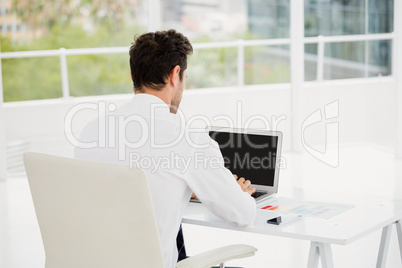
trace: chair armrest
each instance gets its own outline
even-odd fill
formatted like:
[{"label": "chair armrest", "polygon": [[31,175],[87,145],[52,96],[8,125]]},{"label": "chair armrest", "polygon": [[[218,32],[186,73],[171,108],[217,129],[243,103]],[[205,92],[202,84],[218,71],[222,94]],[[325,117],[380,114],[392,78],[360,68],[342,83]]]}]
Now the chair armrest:
[{"label": "chair armrest", "polygon": [[226,262],[226,261],[234,259],[243,258],[255,255],[257,249],[251,246],[242,244],[237,244],[235,245],[231,245],[211,250],[188,258],[181,261],[177,264],[177,268],[208,268],[214,265]]}]

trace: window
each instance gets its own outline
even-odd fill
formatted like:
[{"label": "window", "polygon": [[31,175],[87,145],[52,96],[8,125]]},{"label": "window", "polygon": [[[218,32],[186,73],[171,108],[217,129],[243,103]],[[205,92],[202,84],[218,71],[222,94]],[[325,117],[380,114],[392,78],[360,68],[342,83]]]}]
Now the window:
[{"label": "window", "polygon": [[[305,37],[330,36],[360,35],[379,34],[385,34],[393,32],[393,0],[305,0]],[[321,77],[318,73],[318,53],[320,44],[306,44],[305,49],[305,81],[340,79],[385,76],[392,74],[391,66],[392,44],[389,35],[382,40],[362,41],[355,41],[345,42],[340,39],[335,41],[331,41],[325,42],[321,45],[324,52],[323,67],[323,73]]]},{"label": "window", "polygon": [[[15,10],[17,17],[13,25],[9,25],[5,35],[1,32],[1,52],[41,50],[55,50],[62,47],[67,48],[126,47],[130,46],[135,34],[145,32],[147,25],[147,0],[122,0],[105,2],[99,1],[66,1],[62,7],[51,7],[60,3],[40,1],[35,5],[35,9],[31,10],[30,1],[21,0],[16,3]],[[132,92],[127,50],[127,54],[112,54],[67,56],[67,63],[69,90],[70,96],[81,96],[125,93]],[[62,96],[62,79],[59,56],[2,59],[4,102],[14,101],[57,98]],[[11,0],[6,2],[11,8]],[[53,12],[56,8],[60,12]],[[12,33],[15,29],[18,33]]]},{"label": "window", "polygon": [[245,47],[245,53],[246,57],[245,64],[245,84],[248,85],[262,84],[281,83],[290,83],[290,46],[285,45],[283,46],[261,46]]},{"label": "window", "polygon": [[[159,0],[162,29],[174,28],[184,33],[196,47],[194,53],[189,59],[187,88],[233,87],[239,85],[290,83],[290,4],[289,0]],[[392,75],[393,24],[394,0],[304,0],[305,54],[305,81],[314,81],[385,76]],[[134,36],[147,31],[150,12],[155,12],[146,0],[122,0],[107,2],[89,0],[68,2],[58,14],[39,8],[30,11],[29,1],[18,1],[17,24],[20,30],[18,36],[1,36],[2,52],[12,51],[68,48],[128,47]],[[67,56],[69,95],[76,96],[126,93],[132,92],[127,53]],[[62,96],[62,78],[59,57],[3,59],[4,100],[9,101],[54,98]],[[215,43],[212,49],[204,43]],[[351,37],[345,42],[344,36]]]},{"label": "window", "polygon": [[[162,1],[162,21],[163,29],[175,28],[183,32],[194,43],[235,41],[239,39],[248,40],[289,38],[290,20],[290,0],[284,0],[187,0],[183,1],[175,0]],[[237,68],[244,68],[244,84],[249,85],[271,83],[281,83],[290,81],[290,69],[289,46],[249,46],[245,42],[244,53],[244,66],[237,66],[237,48],[224,47],[219,49],[204,49],[195,50],[194,55],[190,57],[188,84],[188,89],[198,88],[234,86],[238,85],[237,76]],[[228,43],[222,43],[223,47]]]}]

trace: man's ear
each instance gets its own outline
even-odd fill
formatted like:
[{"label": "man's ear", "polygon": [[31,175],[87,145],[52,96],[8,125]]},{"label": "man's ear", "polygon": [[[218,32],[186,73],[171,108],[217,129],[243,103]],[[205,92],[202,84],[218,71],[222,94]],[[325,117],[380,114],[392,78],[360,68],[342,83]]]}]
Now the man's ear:
[{"label": "man's ear", "polygon": [[178,65],[176,65],[171,71],[170,73],[169,80],[170,85],[174,87],[180,80],[180,66]]}]

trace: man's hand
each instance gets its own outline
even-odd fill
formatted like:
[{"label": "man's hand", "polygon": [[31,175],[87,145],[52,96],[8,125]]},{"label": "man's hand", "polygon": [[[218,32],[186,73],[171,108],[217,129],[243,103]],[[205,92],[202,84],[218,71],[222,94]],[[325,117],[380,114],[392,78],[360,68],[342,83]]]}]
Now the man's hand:
[{"label": "man's hand", "polygon": [[238,177],[236,174],[233,174],[233,175],[237,182],[240,186],[243,191],[249,193],[251,196],[256,191],[255,187],[253,187],[249,188],[251,184],[250,180],[245,180],[245,178],[241,177],[239,180]]}]

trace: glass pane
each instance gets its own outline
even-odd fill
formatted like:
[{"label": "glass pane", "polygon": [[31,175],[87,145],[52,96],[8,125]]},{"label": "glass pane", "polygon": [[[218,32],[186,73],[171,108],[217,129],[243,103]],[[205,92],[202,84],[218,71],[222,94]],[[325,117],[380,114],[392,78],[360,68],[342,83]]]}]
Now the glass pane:
[{"label": "glass pane", "polygon": [[369,56],[368,75],[369,77],[382,76],[387,76],[392,74],[392,42],[388,40],[384,40],[380,41],[369,41],[369,53],[368,58]]},{"label": "glass pane", "polygon": [[133,92],[133,86],[130,76],[129,55],[125,53],[126,54],[96,55],[70,56],[67,59],[69,75],[70,89],[70,96],[84,96],[109,94],[128,93]]},{"label": "glass pane", "polygon": [[275,83],[286,83],[290,82],[290,52],[288,44],[287,46],[261,46],[245,47],[245,84],[248,85]]},{"label": "glass pane", "polygon": [[[69,48],[80,48],[126,46],[130,46],[135,34],[143,32],[146,27],[148,2],[143,0],[120,0],[118,1],[42,1],[34,6],[32,1],[3,1],[3,8],[7,9],[9,14],[15,14],[12,27],[2,27],[0,32],[1,52]],[[34,99],[54,98],[62,96],[59,57],[49,58],[3,60],[3,74],[5,86],[5,101],[11,101]],[[71,95],[76,96],[111,93],[132,92],[127,54],[123,57],[125,62],[124,66],[120,63],[109,60],[102,56],[67,57]],[[112,56],[116,58],[121,56]]]},{"label": "glass pane", "polygon": [[330,43],[325,45],[324,72],[324,80],[336,79],[353,78],[365,77],[365,42],[342,42],[338,43]]},{"label": "glass pane", "polygon": [[389,33],[393,31],[394,0],[369,0],[369,33]]},{"label": "glass pane", "polygon": [[285,1],[281,0],[272,1],[260,0],[249,0],[248,3],[248,21],[249,32],[256,38],[268,39],[279,38],[286,38],[290,36],[289,32],[290,30],[290,1],[288,0]]},{"label": "glass pane", "polygon": [[323,35],[327,36],[340,35],[365,34],[365,0],[350,0],[346,1],[332,0],[305,0],[305,37]]},{"label": "glass pane", "polygon": [[326,44],[325,47],[324,72],[324,79],[333,79],[356,78],[366,77],[387,76],[392,74],[392,42],[388,40],[382,41],[352,42],[334,43]]},{"label": "glass pane", "polygon": [[60,61],[58,57],[41,57],[39,58],[6,59],[2,60],[2,67],[4,98],[5,102],[29,100],[42,99],[58,98],[62,96],[60,69]]},{"label": "glass pane", "polygon": [[232,86],[237,84],[237,48],[219,48],[217,49],[196,49],[193,54],[188,58],[188,62],[186,86],[187,89],[198,88],[220,87],[225,86]]},{"label": "glass pane", "polygon": [[[142,32],[146,28],[148,3],[144,0],[95,1],[2,1],[4,6],[10,14],[15,14],[11,28],[11,15],[6,18],[10,21],[10,27],[2,28],[1,35],[12,40],[13,50],[20,50],[57,49],[61,47],[70,48],[108,47],[115,46],[129,46],[131,41],[131,37],[138,33]],[[2,52],[7,51],[2,48]]]},{"label": "glass pane", "polygon": [[289,0],[196,0],[182,1],[176,0],[161,1],[162,9],[162,25],[163,29],[174,28],[182,32],[194,42],[228,40],[266,38],[282,38],[289,37],[290,13]]},{"label": "glass pane", "polygon": [[305,81],[312,81],[316,80],[317,76],[317,60],[318,62],[317,53],[317,44],[306,44],[305,47],[305,64],[304,68],[305,72]]}]

